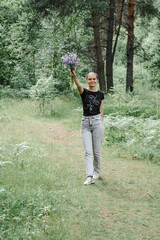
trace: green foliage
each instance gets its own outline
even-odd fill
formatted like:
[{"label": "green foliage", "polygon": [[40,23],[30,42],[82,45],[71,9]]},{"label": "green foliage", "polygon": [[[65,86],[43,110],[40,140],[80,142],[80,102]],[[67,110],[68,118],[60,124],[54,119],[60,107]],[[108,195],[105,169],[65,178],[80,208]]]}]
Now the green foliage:
[{"label": "green foliage", "polygon": [[117,116],[115,117],[111,115],[107,115],[104,119],[107,134],[106,139],[108,145],[116,144],[118,147],[122,146],[123,150],[126,155],[133,156],[137,156],[138,160],[139,159],[151,160],[157,162],[159,161],[160,148],[159,133],[160,135],[159,128],[160,120],[145,119],[139,119],[132,117],[127,117]]},{"label": "green foliage", "polygon": [[12,98],[15,99],[13,98],[21,99],[26,98],[30,98],[30,90],[23,88],[25,89],[21,88],[20,90],[16,89],[13,89],[8,86],[6,87],[4,87],[0,85],[0,99],[6,98],[10,97],[8,98]]},{"label": "green foliage", "polygon": [[[136,27],[136,35],[138,46],[142,46],[136,50],[136,54],[139,56],[135,58],[136,65],[141,64],[141,65],[144,70],[142,73],[142,78],[144,78],[144,81],[146,81],[146,77],[143,76],[147,72],[148,77],[149,81],[150,82],[152,87],[156,88],[159,87],[159,82],[160,60],[160,43],[159,39],[160,29],[159,22],[157,18],[153,18],[149,23],[147,20],[142,29],[142,19],[138,19]],[[144,28],[145,25],[145,30]],[[136,75],[136,70],[135,73]]]},{"label": "green foliage", "polygon": [[152,75],[151,82],[153,87],[156,88],[158,88],[156,87],[160,88],[160,68],[158,67],[154,67],[151,69]]},{"label": "green foliage", "polygon": [[[40,37],[36,42],[43,47],[39,50],[36,55],[36,64],[37,62],[36,73],[37,79],[42,76],[40,75],[45,73],[47,77],[51,75],[57,80],[57,87],[61,93],[63,91],[70,86],[67,86],[66,82],[69,82],[69,78],[70,78],[68,70],[67,70],[62,66],[61,57],[69,51],[73,51],[77,52],[78,56],[81,60],[81,65],[78,70],[78,72],[85,76],[87,72],[90,65],[86,66],[86,61],[88,61],[88,57],[84,53],[86,50],[85,45],[89,38],[86,39],[87,33],[83,33],[83,25],[84,23],[80,16],[76,14],[71,17],[64,17],[64,19],[60,19],[55,15],[52,21],[50,18],[43,21],[41,30]],[[76,26],[80,23],[80,27]],[[59,82],[59,88],[58,86]]]},{"label": "green foliage", "polygon": [[[47,79],[51,77],[56,80],[56,89],[60,92],[65,92],[71,90],[69,86],[69,73],[62,67],[60,59],[67,51],[71,52],[75,50],[81,60],[82,64],[77,71],[79,78],[83,78],[89,71],[91,71],[95,61],[94,57],[94,53],[90,50],[93,46],[93,33],[90,8],[92,4],[98,12],[103,13],[108,9],[108,2],[104,1],[74,1],[70,0],[64,1],[55,1],[15,0],[9,1],[5,0],[0,2],[0,52],[1,56],[0,63],[0,84],[4,86],[9,86],[15,89],[29,89],[33,86],[43,77]],[[147,77],[147,83],[151,83],[151,87],[156,88],[160,86],[159,78],[160,70],[160,46],[159,39],[160,29],[158,15],[158,1],[150,1],[146,0],[137,3],[137,12],[135,26],[135,47],[134,70],[134,80],[145,82]],[[114,84],[116,88],[120,84],[124,84],[126,80],[125,71],[126,73],[126,33],[124,28],[121,28],[114,65]],[[142,73],[140,69],[140,66],[144,69]],[[145,15],[141,16],[142,10]]]},{"label": "green foliage", "polygon": [[2,16],[0,20],[0,24],[2,24],[1,30],[2,44],[5,48],[4,47],[0,48],[3,51],[1,56],[5,56],[0,60],[2,61],[1,68],[0,84],[4,85],[9,85],[13,88],[19,89],[22,88],[28,88],[35,83],[35,69],[33,58],[36,51],[36,47],[34,44],[35,38],[37,38],[37,26],[38,20],[34,24],[35,19],[35,15],[33,11],[29,11],[28,9],[23,7],[23,1],[3,1],[1,10]]},{"label": "green foliage", "polygon": [[150,18],[156,15],[158,15],[158,13],[159,13],[156,5],[158,5],[158,3],[155,4],[153,0],[141,0],[141,1],[137,3],[137,13],[141,15],[144,19],[146,17],[150,19],[152,19]]},{"label": "green foliage", "polygon": [[137,92],[137,95],[116,94],[108,96],[106,102],[104,105],[104,119],[106,130],[106,141],[107,145],[112,146],[117,146],[121,152],[123,148],[123,153],[130,156],[130,157],[136,155],[140,159],[144,159],[151,160],[155,162],[159,161],[160,148],[159,135],[160,114],[159,110],[160,96],[158,90],[153,93],[146,90],[143,92],[141,91]]},{"label": "green foliage", "polygon": [[7,85],[9,84],[9,79],[11,76],[13,72],[13,68],[12,63],[10,56],[11,51],[9,50],[10,38],[8,31],[9,33],[10,22],[6,20],[6,12],[8,12],[8,5],[5,1],[3,4],[1,0],[0,6],[1,10],[0,19],[0,56],[1,54],[0,63],[0,84]]},{"label": "green foliage", "polygon": [[52,79],[52,77],[48,78],[48,79],[44,77],[43,78],[38,80],[35,86],[33,86],[30,92],[32,98],[37,100],[39,104],[39,107],[40,111],[43,115],[47,113],[45,112],[48,112],[48,107],[49,109],[49,115],[52,116],[54,111],[53,112],[53,107],[51,103],[54,98],[58,95],[59,95],[59,91],[57,91],[56,87],[56,83],[55,79]]},{"label": "green foliage", "polygon": [[[0,35],[2,42],[0,46],[2,58],[1,59],[0,84],[5,85],[9,85],[13,88],[18,89],[24,88],[28,89],[36,83],[43,76],[48,78],[49,77],[57,78],[57,88],[61,92],[65,91],[67,87],[63,80],[69,78],[68,74],[61,65],[61,58],[67,51],[73,51],[73,49],[77,52],[82,61],[82,63],[88,61],[88,55],[83,53],[86,52],[86,43],[92,36],[84,32],[84,21],[80,12],[76,12],[71,16],[60,18],[58,17],[56,12],[54,12],[48,17],[43,20],[36,11],[36,9],[27,4],[23,5],[23,1],[17,4],[16,0],[11,3],[4,2],[1,10],[2,14],[0,19],[0,23],[2,26],[0,29],[1,33]],[[87,74],[88,69],[85,63],[81,70],[82,74]],[[7,20],[3,21],[6,16],[7,11]],[[13,19],[13,13],[14,12],[15,16]]]}]

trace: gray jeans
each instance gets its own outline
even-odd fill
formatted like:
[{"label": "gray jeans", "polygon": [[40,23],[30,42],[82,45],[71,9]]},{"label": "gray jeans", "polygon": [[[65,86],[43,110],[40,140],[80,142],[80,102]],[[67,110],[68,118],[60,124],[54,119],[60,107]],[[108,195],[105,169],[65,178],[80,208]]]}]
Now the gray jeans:
[{"label": "gray jeans", "polygon": [[[99,173],[101,168],[101,145],[104,134],[104,125],[100,114],[93,116],[83,116],[82,118],[81,129],[82,139],[85,151],[85,159],[86,175],[89,176],[93,176],[93,170],[94,170]],[[94,160],[92,160],[92,155],[94,155]]]}]

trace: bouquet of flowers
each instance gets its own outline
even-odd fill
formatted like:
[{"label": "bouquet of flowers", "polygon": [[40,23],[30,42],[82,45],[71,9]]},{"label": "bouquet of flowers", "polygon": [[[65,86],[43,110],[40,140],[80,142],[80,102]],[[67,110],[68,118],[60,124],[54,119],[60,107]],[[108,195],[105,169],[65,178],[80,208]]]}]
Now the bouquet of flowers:
[{"label": "bouquet of flowers", "polygon": [[[66,52],[68,53],[61,57],[62,63],[63,63],[65,68],[70,67],[68,68],[72,71],[76,69],[79,64],[80,59],[78,59],[77,54],[73,52],[72,53],[68,52]],[[73,77],[71,77],[71,87],[73,87],[73,83],[74,83]]]}]

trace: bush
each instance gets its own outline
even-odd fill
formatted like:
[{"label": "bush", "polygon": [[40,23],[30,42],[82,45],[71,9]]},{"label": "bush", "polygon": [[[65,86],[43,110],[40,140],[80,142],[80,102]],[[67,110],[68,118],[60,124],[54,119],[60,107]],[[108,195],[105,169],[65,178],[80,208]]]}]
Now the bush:
[{"label": "bush", "polygon": [[106,130],[106,137],[105,139],[107,143],[107,145],[116,145],[122,148],[126,154],[128,153],[132,156],[137,156],[137,158],[151,160],[156,162],[159,160],[160,154],[160,137],[159,139],[160,131],[159,127],[160,125],[160,120],[153,120],[149,118],[144,120],[145,119],[134,118],[136,117],[119,116],[115,116],[109,115],[104,117],[104,121]]},{"label": "bush", "polygon": [[9,87],[3,87],[1,84],[0,86],[0,98],[7,98],[5,97],[14,98],[18,98],[22,99],[26,98],[30,98],[30,90],[28,89],[24,89],[22,88],[18,90],[19,89],[13,89],[8,86]]}]

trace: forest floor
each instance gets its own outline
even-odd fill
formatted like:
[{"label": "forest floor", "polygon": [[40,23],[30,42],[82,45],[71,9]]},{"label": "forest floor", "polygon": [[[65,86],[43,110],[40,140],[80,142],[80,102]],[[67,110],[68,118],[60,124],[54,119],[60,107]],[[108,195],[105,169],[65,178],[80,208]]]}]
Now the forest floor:
[{"label": "forest floor", "polygon": [[1,239],[51,239],[58,240],[62,239],[71,240],[87,240],[91,239],[98,240],[160,240],[160,234],[159,224],[160,214],[160,189],[159,166],[149,162],[133,160],[121,157],[117,157],[116,149],[108,148],[103,142],[102,149],[102,168],[100,179],[96,183],[89,186],[84,186],[83,183],[85,179],[84,152],[81,139],[80,128],[80,121],[81,115],[78,111],[58,117],[48,118],[37,116],[36,103],[28,100],[19,101],[11,100],[1,102],[0,136],[1,146],[1,154],[3,163],[7,160],[1,169],[0,194],[0,213],[1,217],[0,220],[1,228],[0,233]]}]

